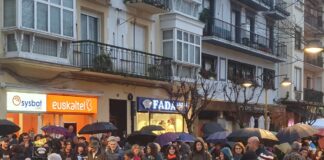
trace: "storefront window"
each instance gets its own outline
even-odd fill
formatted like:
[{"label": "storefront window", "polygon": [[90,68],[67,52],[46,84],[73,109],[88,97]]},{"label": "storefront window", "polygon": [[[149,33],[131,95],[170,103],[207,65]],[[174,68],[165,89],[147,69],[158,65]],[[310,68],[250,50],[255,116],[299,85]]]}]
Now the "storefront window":
[{"label": "storefront window", "polygon": [[[187,131],[183,129],[186,128],[182,117],[180,114],[175,114],[155,113],[149,113],[144,113],[138,112],[137,115],[137,130],[139,130],[143,127],[149,125],[159,125],[166,129],[164,131],[154,132],[157,134],[161,134],[167,132],[182,132]],[[150,124],[149,122],[150,119]]]}]

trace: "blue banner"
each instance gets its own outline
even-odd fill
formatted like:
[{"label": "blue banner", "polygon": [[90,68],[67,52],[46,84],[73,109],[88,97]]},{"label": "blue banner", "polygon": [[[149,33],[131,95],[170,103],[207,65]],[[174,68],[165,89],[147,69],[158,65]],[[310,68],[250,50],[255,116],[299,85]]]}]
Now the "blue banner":
[{"label": "blue banner", "polygon": [[[137,97],[137,103],[138,111],[152,112],[175,113],[179,113],[179,111],[185,111],[185,108],[183,103],[181,102],[173,102],[169,100],[165,100],[153,98]],[[176,107],[175,105],[176,103]]]}]

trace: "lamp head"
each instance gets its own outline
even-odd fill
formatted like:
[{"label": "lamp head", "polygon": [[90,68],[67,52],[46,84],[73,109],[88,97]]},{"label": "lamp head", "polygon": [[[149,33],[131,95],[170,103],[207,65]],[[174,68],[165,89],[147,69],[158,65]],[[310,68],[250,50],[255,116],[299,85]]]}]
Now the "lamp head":
[{"label": "lamp head", "polygon": [[312,54],[316,54],[322,52],[324,49],[322,46],[320,41],[318,40],[312,40],[314,41],[310,41],[304,49],[304,52],[307,53]]},{"label": "lamp head", "polygon": [[288,77],[285,77],[281,83],[282,86],[286,87],[291,85],[292,83],[289,79]]},{"label": "lamp head", "polygon": [[252,86],[253,85],[252,81],[248,80],[245,81],[241,84],[246,88],[248,88]]}]

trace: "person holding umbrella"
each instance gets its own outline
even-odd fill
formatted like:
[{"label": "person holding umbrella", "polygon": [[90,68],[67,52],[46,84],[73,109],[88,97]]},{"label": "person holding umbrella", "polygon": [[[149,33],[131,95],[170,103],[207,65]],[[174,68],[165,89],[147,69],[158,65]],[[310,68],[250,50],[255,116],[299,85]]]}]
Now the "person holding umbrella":
[{"label": "person holding umbrella", "polygon": [[106,156],[105,152],[101,150],[99,140],[95,139],[94,139],[90,141],[89,145],[88,160],[107,160],[106,157]]},{"label": "person holding umbrella", "polygon": [[157,145],[153,143],[149,143],[146,148],[146,154],[144,158],[144,160],[161,160],[163,159],[160,154],[159,154]]},{"label": "person holding umbrella", "polygon": [[255,136],[252,137],[251,136],[248,140],[247,149],[248,150],[255,152],[258,157],[262,156],[261,155],[265,156],[269,157],[268,156],[273,158],[271,154],[263,148],[261,147],[259,138]]}]

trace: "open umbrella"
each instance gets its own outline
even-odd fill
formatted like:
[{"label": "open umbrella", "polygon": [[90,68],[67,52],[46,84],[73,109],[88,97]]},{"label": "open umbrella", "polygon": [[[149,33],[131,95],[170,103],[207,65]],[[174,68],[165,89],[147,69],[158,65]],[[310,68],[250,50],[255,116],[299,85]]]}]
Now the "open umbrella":
[{"label": "open umbrella", "polygon": [[165,130],[162,126],[156,125],[147,125],[149,126],[145,126],[140,129],[140,131],[147,132],[160,131]]},{"label": "open umbrella", "polygon": [[212,134],[216,132],[225,131],[226,131],[221,125],[216,122],[207,122],[209,123],[205,123],[202,128],[202,132],[204,133],[205,137],[207,137]]},{"label": "open umbrella", "polygon": [[194,136],[188,133],[180,133],[176,139],[176,141],[187,142],[194,142],[196,139]]},{"label": "open umbrella", "polygon": [[317,136],[324,137],[324,129],[318,129],[318,132],[313,135]]},{"label": "open umbrella", "polygon": [[84,127],[80,129],[79,134],[92,134],[105,133],[117,130],[117,127],[112,124],[113,123],[107,122],[96,122],[94,123],[85,125]]},{"label": "open umbrella", "polygon": [[281,143],[283,144],[275,145],[274,146],[274,147],[279,149],[279,150],[285,154],[286,154],[292,150],[291,145],[288,143]]},{"label": "open umbrella", "polygon": [[278,142],[278,140],[276,136],[271,132],[270,131],[258,128],[245,128],[237,130],[236,130],[232,132],[232,133],[228,135],[227,140],[231,141],[235,141],[235,142],[239,141],[244,142],[246,143],[248,139],[249,138],[254,136],[258,137],[263,144],[268,145],[273,145],[273,144]]},{"label": "open umbrella", "polygon": [[0,135],[2,136],[6,136],[6,135],[14,133],[20,130],[20,127],[18,126],[14,123],[8,120],[4,119],[0,119]]},{"label": "open umbrella", "polygon": [[165,133],[158,136],[155,140],[155,142],[156,142],[162,147],[169,144],[170,142],[177,141],[175,140],[179,137],[180,133],[168,132],[169,133]]},{"label": "open umbrella", "polygon": [[231,133],[227,131],[222,131],[220,132],[216,132],[207,137],[206,141],[210,143],[226,143],[227,141],[226,137],[227,139],[227,136]]},{"label": "open umbrella", "polygon": [[65,136],[67,133],[68,132],[66,128],[59,126],[51,125],[47,125],[49,126],[45,126],[40,129],[47,133],[52,134],[52,133],[56,134],[60,134]]},{"label": "open umbrella", "polygon": [[137,144],[142,146],[146,146],[149,142],[153,142],[156,137],[158,136],[151,132],[135,131],[134,132],[130,134],[127,138],[127,142],[129,142],[131,144]]},{"label": "open umbrella", "polygon": [[279,131],[277,135],[276,135],[281,143],[282,143],[286,142],[291,143],[302,138],[308,137],[312,136],[318,132],[318,130],[317,130],[311,126],[304,124],[300,124],[300,123],[283,129]]}]

